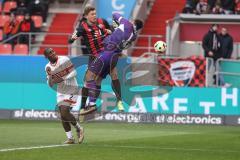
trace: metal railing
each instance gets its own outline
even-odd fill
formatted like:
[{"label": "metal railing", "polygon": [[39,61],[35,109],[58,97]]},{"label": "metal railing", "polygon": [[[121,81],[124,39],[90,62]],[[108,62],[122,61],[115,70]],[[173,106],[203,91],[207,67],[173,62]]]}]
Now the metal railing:
[{"label": "metal railing", "polygon": [[29,52],[28,54],[30,55],[32,51],[32,49],[38,47],[38,48],[43,47],[67,47],[69,52],[72,46],[71,46],[67,44],[67,40],[66,42],[66,45],[60,45],[56,43],[57,44],[42,44],[42,41],[36,42],[37,43],[32,43],[33,39],[33,36],[35,36],[35,40],[36,39],[40,38],[41,35],[42,37],[46,38],[45,35],[52,36],[68,36],[66,37],[70,38],[71,34],[65,33],[54,33],[38,32],[21,32],[19,33],[18,33],[6,39],[1,42],[0,43],[1,44],[8,43],[13,40],[14,40],[18,43],[19,42],[19,38],[22,36],[27,36],[28,38],[28,42]]},{"label": "metal railing", "polygon": [[[71,34],[67,33],[55,33],[37,32],[30,32],[26,33],[24,32],[20,32],[6,39],[1,42],[0,43],[1,44],[7,43],[15,39],[16,39],[17,43],[19,41],[18,38],[21,36],[28,36],[29,55],[31,55],[33,49],[36,48],[45,47],[68,48],[68,55],[72,55],[72,48],[77,48],[79,49],[86,48],[86,46],[80,45],[68,44],[67,40],[66,42],[66,46],[65,44],[57,44],[57,41],[54,45],[54,43],[50,44],[43,44],[41,43],[45,40],[39,41],[34,42],[36,43],[32,43],[33,38],[31,37],[35,36],[35,40],[39,39],[43,39],[47,38],[46,35],[49,36],[56,36],[56,40],[58,37],[59,36],[67,36],[68,38],[68,40],[71,36]],[[165,37],[161,35],[139,35],[138,38],[138,40],[142,39],[142,38],[147,40],[147,46],[137,46],[136,43],[127,50],[129,50],[133,51],[134,49],[143,50],[145,51],[143,52],[151,52],[152,49],[154,49],[153,44],[153,39],[160,39]]]},{"label": "metal railing", "polygon": [[[234,83],[234,79],[240,79],[240,71],[238,72],[233,70],[236,69],[237,70],[240,68],[236,68],[236,65],[235,67],[234,69],[233,69],[232,69],[230,65],[227,65],[229,71],[221,71],[227,68],[222,68],[224,67],[220,64],[223,63],[233,63],[231,64],[236,63],[234,64],[238,63],[240,67],[240,60],[230,59],[221,59],[223,58],[216,60],[216,69],[215,73],[216,77],[216,86],[220,87],[221,86],[225,86],[223,85],[228,84],[232,86],[233,87],[235,87],[240,86],[240,85],[234,86],[235,85],[231,83]],[[224,76],[232,76],[232,82],[231,80],[227,82],[225,80]]]}]

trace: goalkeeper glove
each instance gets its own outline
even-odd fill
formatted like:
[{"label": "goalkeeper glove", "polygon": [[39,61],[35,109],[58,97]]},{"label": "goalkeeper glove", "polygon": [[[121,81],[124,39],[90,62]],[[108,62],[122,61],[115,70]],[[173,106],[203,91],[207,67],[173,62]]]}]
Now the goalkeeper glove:
[{"label": "goalkeeper glove", "polygon": [[119,25],[118,22],[117,22],[114,20],[112,20],[112,25],[115,30]]}]

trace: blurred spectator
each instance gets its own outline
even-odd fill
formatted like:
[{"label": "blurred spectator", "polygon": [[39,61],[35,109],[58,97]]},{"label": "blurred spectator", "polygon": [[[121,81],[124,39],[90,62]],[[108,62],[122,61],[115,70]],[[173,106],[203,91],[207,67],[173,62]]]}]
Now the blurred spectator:
[{"label": "blurred spectator", "polygon": [[240,14],[240,0],[235,0],[235,14]]},{"label": "blurred spectator", "polygon": [[206,0],[199,0],[199,1],[196,7],[196,13],[199,14],[206,14],[208,11],[208,4]]},{"label": "blurred spectator", "polygon": [[[223,27],[221,30],[220,34],[219,35],[221,42],[222,46],[221,47],[221,58],[228,59],[230,59],[232,55],[233,49],[233,39],[231,35],[229,35],[227,29]],[[219,85],[222,86],[227,87],[232,86],[228,83],[225,83],[224,79],[224,75],[220,74],[219,75]]]},{"label": "blurred spectator", "polygon": [[27,7],[30,1],[28,0],[16,0],[18,8],[19,6],[23,6]]},{"label": "blurred spectator", "polygon": [[[8,20],[4,25],[3,29],[4,39],[6,39],[14,35],[18,32],[19,28],[19,24],[20,24],[18,20],[16,20],[14,13],[11,13],[10,16],[9,22]],[[13,40],[9,41],[11,44],[14,44],[14,40],[16,39],[11,39]]]},{"label": "blurred spectator", "polygon": [[[191,0],[193,5],[193,6],[195,9],[197,5],[199,1],[199,0]],[[189,0],[189,1],[190,1],[190,0]]]},{"label": "blurred spectator", "polygon": [[224,14],[224,11],[221,5],[221,1],[216,1],[215,5],[212,9],[212,14]]},{"label": "blurred spectator", "polygon": [[224,11],[225,14],[233,14],[233,13],[235,6],[235,1],[233,0],[221,0],[222,7]]},{"label": "blurred spectator", "polygon": [[[34,23],[29,14],[30,13],[26,13],[24,17],[24,19],[20,24],[19,28],[19,32],[35,32],[35,28]],[[27,34],[25,35],[20,35],[19,40],[18,38],[18,42],[22,44],[22,43],[27,44],[29,43],[29,35]]]},{"label": "blurred spectator", "polygon": [[186,0],[186,5],[190,6],[194,9],[195,9],[197,4],[199,0]]},{"label": "blurred spectator", "polygon": [[47,14],[48,16],[49,1],[47,0],[33,0],[29,3],[28,8],[31,16],[32,15],[38,15],[38,14],[42,16],[43,20],[43,26],[46,26]]},{"label": "blurred spectator", "polygon": [[210,11],[213,9],[216,4],[217,0],[209,0],[207,1],[208,5]]},{"label": "blurred spectator", "polygon": [[[220,38],[217,32],[219,27],[218,24],[213,24],[208,32],[208,33],[205,34],[202,41],[202,46],[204,50],[204,54],[206,58],[212,58],[213,60],[213,64],[211,63],[212,61],[209,61],[208,66],[208,70],[212,69],[210,68],[215,68],[215,64],[218,59],[221,58],[221,43]],[[216,77],[214,74],[213,78],[214,80],[214,84],[216,84]]]},{"label": "blurred spectator", "polygon": [[233,50],[233,39],[231,35],[230,36],[226,28],[224,26],[221,30],[221,33],[219,35],[222,47],[221,45],[222,52],[221,50],[222,54],[221,54],[222,56],[220,57],[225,58],[231,58],[231,57]]},{"label": "blurred spectator", "polygon": [[18,15],[23,15],[28,12],[27,7],[28,7],[28,3],[31,1],[23,0],[17,0],[17,8],[15,10],[15,14]]},{"label": "blurred spectator", "polygon": [[196,13],[196,6],[198,2],[198,0],[186,0],[186,2],[185,6],[182,11],[184,13]]},{"label": "blurred spectator", "polygon": [[205,57],[209,57],[214,59],[215,62],[218,58],[222,57],[221,56],[221,43],[220,38],[217,32],[218,30],[218,24],[213,24],[208,32],[208,33],[205,34],[202,41],[202,46],[204,50],[205,54]]},{"label": "blurred spectator", "polygon": [[186,4],[182,11],[182,13],[188,13],[186,14],[190,13],[194,13],[194,9],[192,8],[193,7],[188,4]]}]

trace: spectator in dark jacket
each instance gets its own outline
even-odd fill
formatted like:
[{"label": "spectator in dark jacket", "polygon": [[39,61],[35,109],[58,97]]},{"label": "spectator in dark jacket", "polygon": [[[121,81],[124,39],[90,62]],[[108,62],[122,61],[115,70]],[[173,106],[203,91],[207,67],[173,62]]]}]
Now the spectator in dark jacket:
[{"label": "spectator in dark jacket", "polygon": [[223,27],[221,30],[221,33],[219,35],[222,47],[221,45],[221,57],[224,58],[231,58],[231,57],[233,50],[233,39],[231,35],[229,35],[227,29]]},{"label": "spectator in dark jacket", "polygon": [[[24,19],[20,24],[19,28],[19,32],[34,32],[35,30],[34,22],[33,21],[30,17],[29,13],[26,13],[24,17]],[[27,35],[21,35],[19,38],[19,43],[23,43],[28,44],[29,42],[29,35],[25,34]]]},{"label": "spectator in dark jacket", "polygon": [[198,2],[198,0],[186,0],[186,3],[182,11],[184,13],[196,13],[196,6]]},{"label": "spectator in dark jacket", "polygon": [[215,62],[218,58],[222,57],[221,56],[221,43],[220,38],[217,32],[218,30],[218,24],[213,24],[207,34],[206,33],[202,41],[202,46],[204,50],[205,54],[205,57],[209,57],[214,59]]},{"label": "spectator in dark jacket", "polygon": [[24,0],[18,0],[16,1],[17,3],[17,8],[14,10],[16,15],[23,15],[28,12],[27,8],[28,4],[30,1]]},{"label": "spectator in dark jacket", "polygon": [[221,0],[222,7],[226,15],[227,14],[233,14],[235,6],[235,1],[233,0]]},{"label": "spectator in dark jacket", "polygon": [[[221,33],[219,35],[221,42],[222,46],[221,47],[221,58],[230,59],[232,54],[233,48],[233,39],[228,33],[227,29],[223,27],[221,30]],[[224,75],[223,74],[219,74],[219,79],[218,84],[222,86],[228,87],[231,84],[225,83],[224,79]]]},{"label": "spectator in dark jacket", "polygon": [[208,3],[207,1],[209,8],[209,10],[212,10],[214,7],[217,1],[218,0],[208,0]]},{"label": "spectator in dark jacket", "polygon": [[30,2],[28,6],[28,9],[31,15],[38,14],[40,14],[42,16],[43,20],[43,26],[46,26],[47,14],[48,16],[49,1],[47,0],[34,0],[30,1]]},{"label": "spectator in dark jacket", "polygon": [[[219,27],[218,24],[213,24],[207,34],[206,33],[202,41],[202,46],[204,50],[205,54],[205,57],[212,58],[213,58],[214,61],[212,65],[212,61],[208,61],[208,70],[211,70],[212,67],[215,71],[215,64],[218,59],[221,58],[221,43],[220,38],[217,32]],[[213,78],[214,80],[214,84],[216,84],[216,77],[214,74]]]},{"label": "spectator in dark jacket", "polygon": [[186,13],[189,14],[194,13],[194,10],[192,6],[188,4],[186,4],[182,11],[182,13]]}]

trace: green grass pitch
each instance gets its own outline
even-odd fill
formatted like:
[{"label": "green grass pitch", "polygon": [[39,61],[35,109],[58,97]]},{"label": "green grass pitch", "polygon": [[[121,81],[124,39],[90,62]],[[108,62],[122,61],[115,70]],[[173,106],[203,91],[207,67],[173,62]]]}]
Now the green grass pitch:
[{"label": "green grass pitch", "polygon": [[[208,126],[186,125],[170,125],[148,124],[104,123],[84,123],[83,125],[85,129],[85,140],[83,144],[77,144],[65,146],[60,146],[49,148],[43,148],[50,145],[60,145],[65,139],[65,134],[59,121],[52,122],[44,121],[0,120],[0,160],[236,160],[240,159],[240,128],[231,126]],[[6,149],[16,149],[23,148],[20,150],[16,150],[6,151]],[[42,148],[32,148],[32,147],[44,146]]]}]

